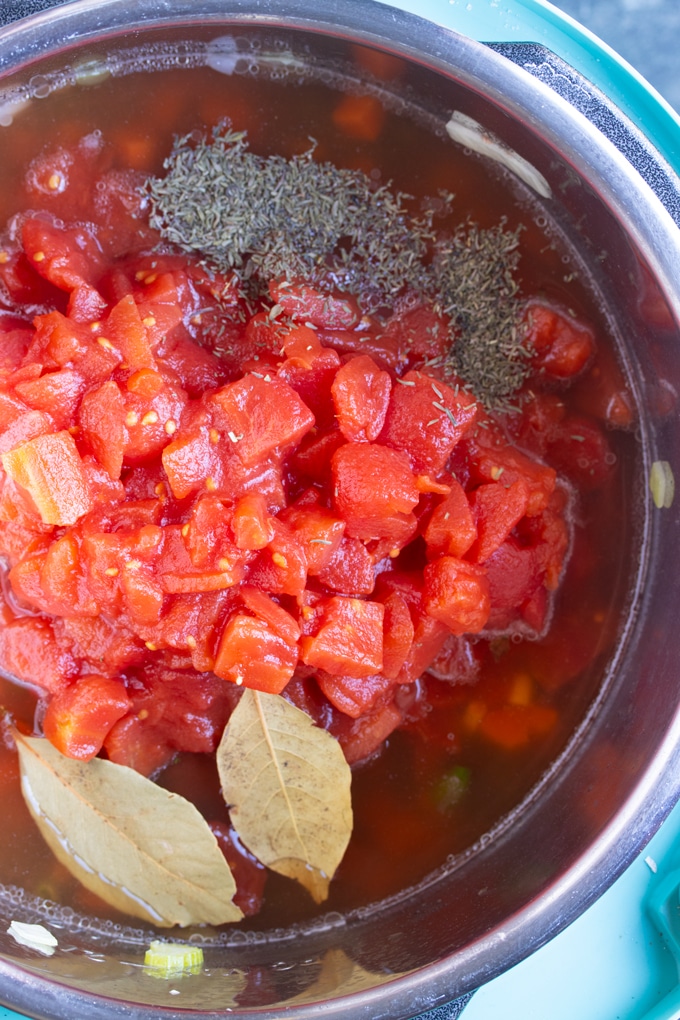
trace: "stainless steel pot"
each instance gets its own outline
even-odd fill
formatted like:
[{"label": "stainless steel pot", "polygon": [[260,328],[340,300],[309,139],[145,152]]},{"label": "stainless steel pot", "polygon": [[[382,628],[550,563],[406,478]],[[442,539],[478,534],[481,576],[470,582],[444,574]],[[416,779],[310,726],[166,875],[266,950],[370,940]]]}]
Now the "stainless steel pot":
[{"label": "stainless steel pot", "polygon": [[[454,108],[471,117],[526,162],[547,182],[546,209],[579,249],[605,300],[640,410],[638,469],[631,496],[633,557],[617,652],[605,666],[599,695],[559,760],[510,819],[466,855],[409,896],[347,918],[329,916],[305,930],[231,939],[206,948],[207,973],[180,984],[174,999],[166,982],[152,982],[140,971],[142,948],[125,932],[68,931],[53,957],[40,957],[4,936],[18,903],[0,901],[0,1000],[37,1018],[112,1017],[243,1016],[303,1018],[322,1011],[326,1017],[407,1018],[456,998],[521,960],[566,926],[611,884],[658,827],[680,794],[679,646],[676,603],[680,593],[680,550],[675,509],[655,506],[647,483],[653,461],[664,461],[680,478],[680,438],[674,411],[680,380],[678,349],[680,313],[680,181],[654,147],[603,95],[541,47],[486,46],[371,0],[335,0],[322,10],[311,0],[80,0],[0,31],[0,80],[5,113],[28,92],[47,94],[65,70],[87,58],[143,42],[149,29],[181,28],[186,39],[224,38],[234,26],[305,34],[307,47],[329,37],[340,46],[356,41],[401,56],[420,67],[422,87],[407,99],[441,124]],[[238,1002],[246,975],[257,977],[247,1008]],[[595,808],[586,815],[575,807],[590,796]]]}]

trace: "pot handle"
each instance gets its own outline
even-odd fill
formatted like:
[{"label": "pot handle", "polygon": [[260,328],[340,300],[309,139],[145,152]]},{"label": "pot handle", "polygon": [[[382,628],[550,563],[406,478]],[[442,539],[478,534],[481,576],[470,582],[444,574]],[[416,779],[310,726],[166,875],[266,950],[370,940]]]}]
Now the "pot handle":
[{"label": "pot handle", "polygon": [[[677,921],[680,887],[680,870],[675,869],[662,878],[655,882],[647,899],[646,906],[649,915],[656,928],[660,931],[668,948],[673,956],[680,976],[680,928]],[[639,1019],[642,1020],[680,1020],[680,984],[678,984]]]},{"label": "pot handle", "polygon": [[637,171],[659,199],[679,227],[680,225],[680,177],[662,155],[617,106],[596,86],[577,70],[547,47],[539,43],[508,42],[504,43],[486,43],[488,47],[516,64],[549,87],[587,118],[622,154]]}]

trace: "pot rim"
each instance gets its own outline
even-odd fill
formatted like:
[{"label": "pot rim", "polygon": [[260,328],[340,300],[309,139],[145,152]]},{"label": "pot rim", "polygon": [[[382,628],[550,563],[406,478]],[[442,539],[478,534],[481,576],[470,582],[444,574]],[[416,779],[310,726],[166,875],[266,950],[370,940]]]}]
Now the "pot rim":
[{"label": "pot rim", "polygon": [[[608,138],[552,89],[489,47],[415,16],[371,0],[334,0],[332,9],[319,14],[313,0],[201,0],[200,6],[193,0],[136,0],[131,18],[128,0],[74,0],[0,30],[0,68],[24,66],[46,52],[62,52],[81,42],[163,24],[278,27],[332,35],[388,50],[459,81],[487,98],[510,117],[522,120],[534,134],[570,163],[622,223],[653,272],[676,318],[680,322],[680,231],[658,197]],[[641,772],[633,791],[578,862],[555,881],[547,894],[463,950],[391,981],[323,1004],[328,1017],[363,1014],[405,1016],[415,1007],[423,1010],[472,989],[498,972],[496,956],[502,946],[504,969],[515,964],[573,921],[613,882],[656,831],[680,795],[680,710],[676,709],[654,757]],[[680,195],[680,181],[658,153],[658,165]],[[466,977],[462,985],[451,988],[454,960],[456,969],[465,964]],[[283,1009],[292,1020],[310,1015],[308,1006]],[[36,995],[35,979],[26,976],[25,995]],[[139,1018],[160,1015],[152,1008],[138,1007]],[[256,1010],[262,1018],[280,1016],[279,1010]],[[534,931],[540,909],[541,932]]]}]

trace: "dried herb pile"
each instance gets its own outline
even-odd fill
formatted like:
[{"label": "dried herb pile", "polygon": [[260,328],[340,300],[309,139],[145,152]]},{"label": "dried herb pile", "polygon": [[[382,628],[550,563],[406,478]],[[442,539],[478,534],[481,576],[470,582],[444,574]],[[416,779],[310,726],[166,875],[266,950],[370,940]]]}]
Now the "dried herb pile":
[{"label": "dried herb pile", "polygon": [[460,376],[489,407],[504,403],[521,385],[527,374],[526,352],[518,337],[519,305],[515,275],[519,260],[518,233],[499,227],[484,230],[469,222],[445,237],[434,228],[434,204],[451,211],[452,195],[442,195],[423,212],[411,213],[411,196],[375,184],[365,173],[314,160],[313,149],[289,159],[276,155],[262,157],[250,151],[245,133],[219,128],[209,138],[179,137],[165,163],[166,176],[147,180],[145,190],[150,206],[150,223],[166,241],[185,252],[195,254],[220,271],[236,271],[253,297],[264,296],[271,278],[303,279],[356,294],[364,310],[371,314],[390,309],[405,295],[418,295],[439,307],[450,320],[452,343],[446,367]]}]

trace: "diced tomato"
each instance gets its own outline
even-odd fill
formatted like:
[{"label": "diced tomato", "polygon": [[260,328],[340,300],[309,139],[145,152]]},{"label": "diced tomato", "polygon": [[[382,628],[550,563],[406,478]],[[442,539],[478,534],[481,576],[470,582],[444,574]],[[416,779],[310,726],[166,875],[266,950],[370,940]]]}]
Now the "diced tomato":
[{"label": "diced tomato", "polygon": [[[126,438],[124,454],[127,463],[138,463],[160,454],[178,429],[186,402],[186,395],[181,389],[167,382],[152,372],[146,372],[144,378],[147,388],[140,384],[140,374],[136,373],[128,381],[124,391]],[[148,385],[155,376],[153,389]]]},{"label": "diced tomato", "polygon": [[[333,406],[331,396],[331,389],[340,364],[339,355],[330,347],[321,347],[315,332],[310,329],[299,328],[288,335],[296,338],[294,345],[284,341],[285,359],[276,370],[277,377],[287,383],[298,395],[314,416],[316,423],[320,426],[332,423],[333,417]],[[305,343],[306,337],[299,339],[299,333],[310,334],[314,343]]]},{"label": "diced tomato", "polygon": [[159,342],[156,352],[157,359],[172,370],[181,386],[191,398],[197,397],[214,386],[226,382],[227,374],[225,367],[211,352],[195,344],[187,333],[180,326],[170,330]]},{"label": "diced tomato", "polygon": [[182,533],[189,556],[193,565],[198,568],[219,567],[221,561],[228,560],[230,565],[235,560],[243,560],[238,545],[231,540],[231,513],[221,498],[210,494],[203,494],[196,501],[182,529]]},{"label": "diced tomato", "polygon": [[410,606],[414,630],[412,643],[405,660],[396,678],[398,684],[409,684],[419,679],[442,648],[452,632],[445,623],[427,614],[424,609],[414,606]]},{"label": "diced tomato", "polygon": [[445,624],[455,634],[476,633],[483,629],[489,617],[490,607],[489,585],[484,569],[447,555],[425,567],[424,607],[428,615]]},{"label": "diced tomato", "polygon": [[279,515],[279,519],[285,521],[292,529],[303,549],[307,563],[307,572],[310,576],[319,575],[328,567],[341,545],[346,522],[318,504],[310,505],[297,505],[287,508]]},{"label": "diced tomato", "polygon": [[544,573],[536,549],[523,546],[511,536],[487,559],[485,565],[490,597],[490,606],[489,627],[495,629],[505,629],[521,615],[522,607],[534,597],[542,585]]},{"label": "diced tomato", "polygon": [[51,603],[50,612],[54,615],[65,617],[76,616],[95,616],[98,611],[97,605],[88,593],[83,581],[83,573],[78,544],[73,534],[68,532],[51,544],[41,559],[40,584],[45,596]]},{"label": "diced tomato", "polygon": [[183,432],[174,440],[165,446],[162,453],[162,461],[172,492],[177,499],[183,499],[204,486],[207,478],[213,478],[219,469],[217,452],[210,440],[209,430],[205,427],[200,427],[194,430]]},{"label": "diced tomato", "polygon": [[340,429],[346,440],[354,442],[375,442],[382,430],[387,412],[392,385],[389,373],[381,370],[371,358],[365,355],[359,355],[345,363],[336,373],[332,388],[332,396]]},{"label": "diced tomato", "polygon": [[408,361],[408,352],[404,342],[403,346],[395,336],[389,336],[386,331],[381,330],[376,322],[364,321],[354,330],[319,330],[319,339],[324,345],[329,346],[341,354],[355,356],[358,350],[372,358],[380,368],[400,373],[406,369]]},{"label": "diced tomato", "polygon": [[82,677],[59,692],[49,702],[43,722],[44,734],[60,752],[68,757],[84,761],[88,761],[99,753],[109,732],[115,723],[129,712],[132,703],[121,681],[95,675]]},{"label": "diced tomato", "polygon": [[210,399],[215,408],[215,422],[225,435],[233,436],[235,452],[245,466],[252,465],[276,450],[285,449],[297,443],[314,426],[314,417],[292,388],[281,380],[274,378],[267,382],[251,375],[219,389]]},{"label": "diced tomato", "polygon": [[382,674],[358,678],[354,677],[333,675],[321,672],[315,677],[322,692],[339,711],[355,719],[365,715],[382,695],[393,686],[393,681]]},{"label": "diced tomato", "polygon": [[204,754],[214,752],[235,702],[230,687],[214,676],[164,668],[150,663],[128,683],[128,693],[133,703],[133,714],[122,719],[112,729],[105,742],[105,750],[111,759],[148,774],[165,765],[175,751]]},{"label": "diced tomato", "polygon": [[78,372],[70,369],[63,369],[48,373],[35,380],[29,380],[15,385],[15,393],[31,408],[49,415],[54,422],[57,430],[68,428],[71,423],[85,387],[85,382]]},{"label": "diced tomato", "polygon": [[592,330],[556,308],[541,302],[532,301],[527,304],[524,314],[525,331],[524,342],[532,353],[534,366],[542,372],[559,379],[568,379],[582,371],[591,360],[595,352],[595,342]]},{"label": "diced tomato", "polygon": [[304,324],[310,322],[313,326],[328,329],[352,329],[360,321],[361,313],[355,299],[345,294],[340,295],[321,291],[303,281],[285,281],[271,281],[269,288],[271,299],[282,308],[283,312],[297,322]]},{"label": "diced tomato", "polygon": [[237,600],[232,589],[223,589],[210,592],[186,593],[167,596],[160,623],[151,633],[150,642],[155,648],[168,648],[189,654],[194,668],[200,672],[212,671],[218,641],[223,629],[226,616]]},{"label": "diced tomato", "polygon": [[251,568],[249,575],[251,582],[271,593],[297,596],[305,589],[308,565],[304,547],[298,536],[290,526],[277,518],[272,518],[273,537],[267,548],[261,551]]},{"label": "diced tomato", "polygon": [[332,458],[332,480],[334,488],[334,507],[345,520],[347,535],[365,540],[395,537],[401,536],[404,519],[418,503],[419,495],[406,453],[377,444],[360,443],[347,443],[336,451]]},{"label": "diced tomato", "polygon": [[477,531],[477,539],[467,554],[471,562],[484,563],[489,557],[504,541],[525,514],[528,506],[528,490],[523,478],[519,478],[507,487],[500,482],[486,483],[476,488],[469,496],[470,503]]},{"label": "diced tomato", "polygon": [[214,669],[215,674],[225,680],[263,692],[276,694],[280,693],[293,675],[298,659],[297,645],[293,646],[265,620],[243,614],[235,614],[228,621],[219,644]]},{"label": "diced tomato", "polygon": [[72,656],[57,645],[52,628],[42,619],[22,618],[0,627],[0,661],[4,670],[21,680],[52,694],[64,688],[77,673],[77,666]]},{"label": "diced tomato", "polygon": [[122,620],[118,619],[115,623],[100,616],[85,618],[70,617],[55,621],[54,628],[59,645],[69,649],[74,657],[82,663],[82,668],[87,672],[96,672],[115,677],[125,670],[140,664],[149,653],[143,642],[126,627]]},{"label": "diced tomato", "polygon": [[377,751],[389,736],[403,721],[403,714],[393,700],[378,700],[373,710],[350,723],[348,717],[343,717],[343,722],[330,724],[329,729],[337,738],[343,750],[345,757],[349,764],[354,764],[367,759]]},{"label": "diced tomato", "polygon": [[318,580],[327,588],[339,594],[354,595],[370,595],[375,587],[375,570],[373,558],[364,544],[359,539],[343,537],[339,545],[325,566],[318,573]]},{"label": "diced tomato", "polygon": [[31,411],[27,410],[14,419],[5,429],[0,437],[0,455],[15,450],[32,439],[55,432],[54,420],[43,412],[35,410]]},{"label": "diced tomato", "polygon": [[414,641],[415,631],[409,607],[403,598],[396,592],[392,592],[385,598],[384,603],[383,667],[382,672],[384,676],[393,679],[398,676],[408,656]]},{"label": "diced tomato", "polygon": [[515,447],[511,446],[500,427],[486,420],[483,428],[479,427],[465,437],[462,445],[466,455],[471,485],[502,480],[504,485],[510,485],[520,479],[526,483],[528,490],[527,514],[532,515],[541,512],[548,504],[556,483],[556,471]]},{"label": "diced tomato", "polygon": [[250,585],[242,585],[239,594],[245,605],[254,615],[267,624],[269,628],[285,640],[292,646],[296,645],[300,637],[300,628],[297,621],[291,614],[264,592]]},{"label": "diced tomato", "polygon": [[192,561],[180,525],[167,525],[163,530],[163,546],[157,566],[161,590],[168,594],[202,592],[209,592],[228,588],[239,582],[244,576],[245,563],[243,555],[237,550],[235,555],[220,557],[215,566],[206,568],[196,567]]},{"label": "diced tomato", "polygon": [[428,554],[431,558],[444,554],[462,558],[468,551],[477,537],[477,529],[468,497],[459,482],[454,478],[449,481],[449,492],[436,504],[425,529],[424,535],[428,550]]},{"label": "diced tomato", "polygon": [[154,368],[155,361],[145,325],[143,324],[139,310],[132,295],[127,295],[114,305],[103,324],[103,328],[107,337],[122,354],[126,365],[133,371],[144,368]]},{"label": "diced tomato", "polygon": [[417,472],[429,472],[436,476],[445,466],[455,446],[471,428],[477,417],[477,405],[474,399],[461,388],[455,389],[418,371],[410,371],[393,388],[384,428],[379,438],[385,445],[407,453]]},{"label": "diced tomato", "polygon": [[[19,418],[26,412],[27,408],[26,403],[11,394],[0,389],[0,428],[5,429]],[[0,334],[0,339],[2,339],[2,334]]]},{"label": "diced tomato", "polygon": [[35,217],[25,219],[22,228],[22,242],[30,263],[39,274],[58,287],[70,294],[70,314],[81,321],[94,319],[104,310],[105,302],[94,287],[103,268],[100,252],[93,236],[84,228],[71,228],[57,227],[46,220]]},{"label": "diced tomato", "polygon": [[274,530],[270,520],[266,500],[260,493],[254,492],[242,496],[238,501],[234,509],[231,524],[237,547],[246,550],[259,550],[264,548],[274,539]]},{"label": "diced tomato", "polygon": [[411,363],[445,356],[448,352],[452,342],[450,326],[445,317],[426,305],[420,304],[415,307],[395,314],[387,321],[384,335],[395,340],[396,344],[407,351]]},{"label": "diced tomato", "polygon": [[334,426],[321,430],[313,429],[304,437],[292,459],[292,465],[297,477],[302,480],[306,480],[324,483],[329,481],[332,455],[346,442],[338,427]]},{"label": "diced tomato", "polygon": [[92,508],[92,504],[82,467],[82,462],[72,436],[66,430],[55,434],[41,435],[2,455],[2,463],[5,470],[16,484],[28,492],[44,523],[58,525],[72,525]]},{"label": "diced tomato", "polygon": [[116,382],[109,380],[96,389],[85,394],[80,405],[79,422],[83,441],[89,448],[114,481],[119,479],[121,474],[127,437],[125,422],[126,409],[124,399]]},{"label": "diced tomato", "polygon": [[564,418],[549,434],[547,442],[547,454],[552,464],[582,489],[592,489],[601,485],[611,474],[616,463],[616,457],[601,426],[595,420],[584,417],[571,415]]},{"label": "diced tomato", "polygon": [[300,656],[303,662],[333,675],[349,675],[355,677],[366,677],[381,671],[383,664],[383,629],[384,607],[380,603],[336,596],[322,601],[321,623],[317,631],[311,636],[305,636],[301,639]]},{"label": "diced tomato", "polygon": [[154,624],[159,621],[163,608],[165,588],[157,580],[150,568],[142,566],[138,569],[131,569],[123,569],[120,574],[121,586],[125,599],[125,605],[130,618],[134,625],[139,628]]},{"label": "diced tomato", "polygon": [[143,775],[152,778],[166,766],[177,753],[161,727],[152,726],[137,715],[127,715],[114,724],[104,741],[104,748],[107,758],[113,762],[133,769]]}]

